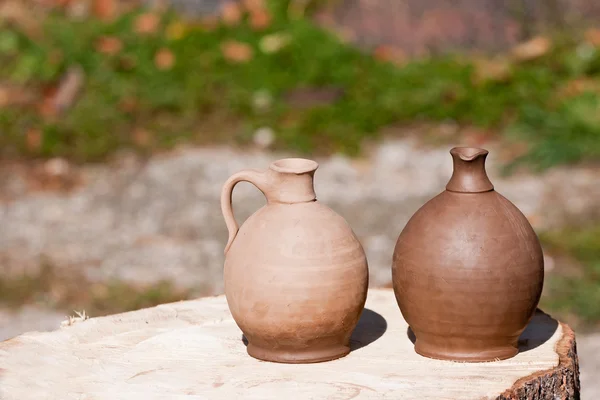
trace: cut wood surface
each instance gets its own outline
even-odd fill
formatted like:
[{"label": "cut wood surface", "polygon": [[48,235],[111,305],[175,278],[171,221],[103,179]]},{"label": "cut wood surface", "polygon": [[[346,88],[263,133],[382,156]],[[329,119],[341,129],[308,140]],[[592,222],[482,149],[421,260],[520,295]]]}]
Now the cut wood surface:
[{"label": "cut wood surface", "polygon": [[54,332],[24,334],[0,344],[0,398],[4,400],[23,399],[145,399],[402,399],[558,399],[579,398],[578,367],[574,335],[569,327],[554,320],[542,312],[538,312],[521,338],[521,352],[513,359],[487,363],[458,363],[425,358],[414,353],[407,325],[398,308],[392,290],[371,290],[364,313],[352,339],[352,352],[344,358],[326,363],[296,365],[262,362],[248,356],[239,330],[229,312],[225,298],[221,296],[169,304],[128,313],[77,321]]}]

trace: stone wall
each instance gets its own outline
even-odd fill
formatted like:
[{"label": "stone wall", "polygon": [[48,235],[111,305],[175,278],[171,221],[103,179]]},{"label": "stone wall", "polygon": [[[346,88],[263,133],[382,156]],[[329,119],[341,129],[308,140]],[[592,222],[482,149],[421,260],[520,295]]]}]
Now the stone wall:
[{"label": "stone wall", "polygon": [[600,21],[600,2],[596,0],[508,0],[504,1],[492,0],[338,0],[335,7],[318,15],[317,19],[326,26],[332,26],[348,35],[350,39],[364,46],[390,45],[401,49],[409,54],[420,54],[432,52],[443,52],[461,49],[471,49],[496,51],[504,49],[541,31],[560,29],[566,27],[579,27],[583,18],[590,24]]},{"label": "stone wall", "polygon": [[[579,26],[583,18],[592,23],[600,21],[600,1],[596,0],[393,0],[331,0],[331,7],[317,15],[317,20],[325,25],[343,31],[353,41],[363,46],[370,47],[381,45],[390,45],[401,49],[408,54],[420,54],[432,52],[443,52],[462,49],[472,49],[498,51],[507,48],[543,30],[553,30],[571,26]],[[216,13],[225,2],[237,0],[165,0],[186,15],[204,15]],[[156,3],[164,0],[141,0],[146,3]]]}]

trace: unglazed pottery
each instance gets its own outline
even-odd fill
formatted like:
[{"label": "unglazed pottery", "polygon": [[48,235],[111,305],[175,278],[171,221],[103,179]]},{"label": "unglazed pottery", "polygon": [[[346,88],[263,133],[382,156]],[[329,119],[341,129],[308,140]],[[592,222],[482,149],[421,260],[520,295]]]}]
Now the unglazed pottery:
[{"label": "unglazed pottery", "polygon": [[518,339],[535,312],[542,291],[544,271],[542,250],[538,238],[525,216],[507,199],[495,191],[485,171],[486,150],[465,147],[451,149],[454,171],[445,191],[428,202],[414,214],[400,235],[394,251],[392,272],[395,295],[402,313],[416,337],[415,351],[424,356],[439,359],[476,362],[510,358],[518,353]]},{"label": "unglazed pottery", "polygon": [[[284,159],[272,163],[267,171],[245,170],[231,176],[222,189],[221,207],[229,232],[229,239],[225,249],[225,267],[224,276],[226,297],[233,317],[248,341],[247,350],[250,355],[261,360],[288,363],[305,363],[325,361],[341,357],[348,354],[350,337],[359,319],[366,300],[368,281],[368,269],[364,250],[353,232],[343,218],[317,200],[313,186],[313,179],[318,163],[303,159]],[[234,217],[231,204],[233,187],[240,181],[251,182],[266,196],[267,204],[248,218],[239,229]]]}]

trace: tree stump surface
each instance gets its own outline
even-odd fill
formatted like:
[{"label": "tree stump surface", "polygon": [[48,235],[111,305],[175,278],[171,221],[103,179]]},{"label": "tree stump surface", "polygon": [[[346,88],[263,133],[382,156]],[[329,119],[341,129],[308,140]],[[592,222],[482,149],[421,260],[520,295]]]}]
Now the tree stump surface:
[{"label": "tree stump surface", "polygon": [[4,400],[23,399],[145,399],[341,399],[579,399],[579,374],[574,333],[570,328],[539,311],[521,338],[521,352],[513,359],[486,363],[459,363],[428,359],[414,353],[407,325],[398,308],[392,291],[387,289],[371,289],[360,323],[352,336],[352,352],[344,358],[324,363],[298,365],[270,363],[256,360],[247,355],[240,331],[231,316],[224,295],[163,305],[147,309],[77,322],[53,332],[31,332],[0,343],[0,398]]}]

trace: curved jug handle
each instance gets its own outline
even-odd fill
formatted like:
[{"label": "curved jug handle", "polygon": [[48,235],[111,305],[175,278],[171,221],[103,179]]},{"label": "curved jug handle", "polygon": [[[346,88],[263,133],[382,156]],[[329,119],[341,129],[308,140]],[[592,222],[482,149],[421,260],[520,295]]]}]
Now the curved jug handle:
[{"label": "curved jug handle", "polygon": [[234,216],[232,206],[232,193],[236,184],[243,181],[249,182],[255,186],[264,194],[267,186],[267,172],[257,170],[250,169],[246,170],[243,170],[233,175],[227,180],[222,189],[221,196],[221,209],[228,229],[229,235],[228,241],[224,251],[226,255],[234,240],[237,235],[239,228]]}]

